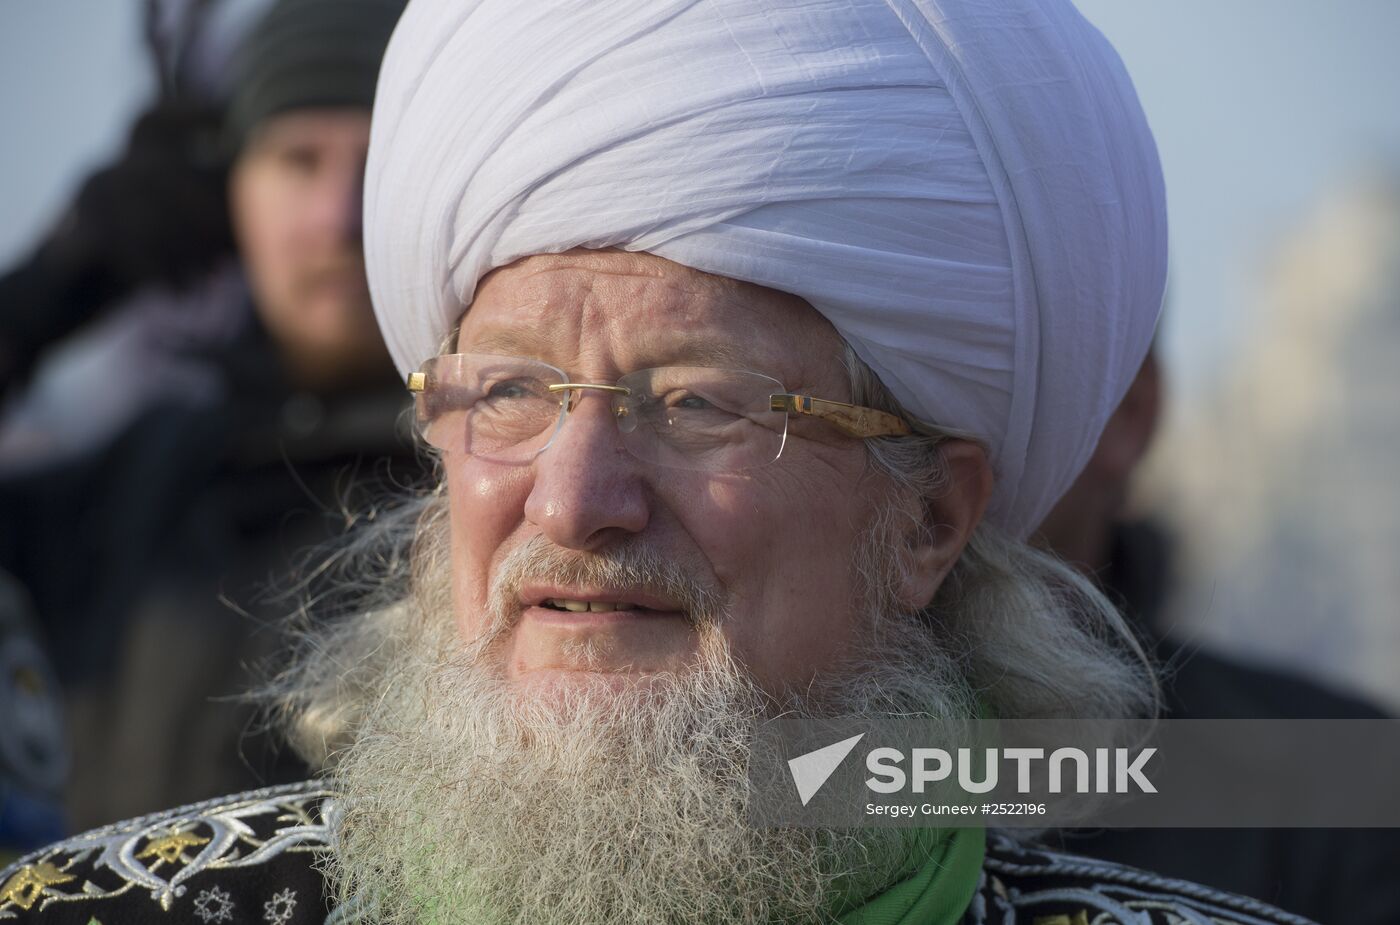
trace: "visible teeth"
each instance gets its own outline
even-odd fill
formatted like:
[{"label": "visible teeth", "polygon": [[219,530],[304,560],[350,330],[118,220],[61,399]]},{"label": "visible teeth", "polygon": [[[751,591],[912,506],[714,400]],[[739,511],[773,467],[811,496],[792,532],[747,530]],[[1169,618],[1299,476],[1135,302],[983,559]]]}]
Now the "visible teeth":
[{"label": "visible teeth", "polygon": [[561,599],[548,599],[543,602],[546,606],[553,607],[571,612],[603,612],[635,610],[637,605],[631,603],[623,602],[595,602]]}]

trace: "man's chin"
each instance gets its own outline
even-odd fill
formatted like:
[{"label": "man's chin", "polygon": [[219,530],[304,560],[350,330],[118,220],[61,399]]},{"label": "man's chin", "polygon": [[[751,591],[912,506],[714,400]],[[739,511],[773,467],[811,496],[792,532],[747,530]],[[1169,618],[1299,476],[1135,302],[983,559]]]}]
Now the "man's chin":
[{"label": "man's chin", "polygon": [[487,660],[499,659],[505,679],[513,683],[527,685],[543,682],[553,685],[587,685],[603,679],[624,686],[664,677],[680,677],[693,671],[707,646],[708,637],[703,638],[688,627],[672,625],[673,621],[655,621],[659,625],[611,626],[590,632],[537,625],[527,620],[492,642]]},{"label": "man's chin", "polygon": [[571,715],[578,712],[610,712],[622,705],[644,705],[675,689],[688,672],[662,671],[546,668],[513,673],[505,679],[517,708],[534,711],[556,709]]},{"label": "man's chin", "polygon": [[650,672],[618,671],[594,669],[571,669],[547,668],[537,670],[517,671],[508,676],[507,681],[518,697],[524,699],[550,699],[588,693],[609,694],[621,694],[643,689],[650,689],[665,681],[659,679],[671,676]]}]

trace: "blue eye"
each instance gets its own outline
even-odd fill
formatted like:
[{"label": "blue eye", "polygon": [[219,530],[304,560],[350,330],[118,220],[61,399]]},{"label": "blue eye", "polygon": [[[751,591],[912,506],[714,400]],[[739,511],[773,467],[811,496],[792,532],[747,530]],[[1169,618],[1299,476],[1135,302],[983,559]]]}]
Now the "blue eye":
[{"label": "blue eye", "polygon": [[522,399],[539,397],[542,391],[538,382],[521,379],[506,379],[492,384],[487,388],[483,397],[487,400],[501,400]]}]

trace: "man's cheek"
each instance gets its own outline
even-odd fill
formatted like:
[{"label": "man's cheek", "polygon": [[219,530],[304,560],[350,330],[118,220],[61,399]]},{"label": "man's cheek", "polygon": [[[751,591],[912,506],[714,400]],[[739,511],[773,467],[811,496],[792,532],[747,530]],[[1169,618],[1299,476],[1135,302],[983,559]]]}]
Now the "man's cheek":
[{"label": "man's cheek", "polygon": [[452,583],[459,621],[472,622],[475,614],[483,615],[490,600],[493,566],[527,531],[523,515],[524,501],[528,497],[530,467],[505,467],[486,464],[459,453],[447,452],[443,462],[447,478],[453,569]]},{"label": "man's cheek", "polygon": [[490,511],[503,516],[523,517],[524,505],[533,482],[533,465],[504,465],[486,462],[472,457],[463,452],[449,452],[444,455],[444,466],[448,475],[448,485],[454,501],[475,507],[473,515],[479,517]]},{"label": "man's cheek", "polygon": [[729,592],[742,597],[752,593],[753,585],[761,586],[767,567],[764,556],[772,522],[771,514],[752,482],[740,477],[727,477],[720,479],[711,479],[684,492],[677,492],[669,502],[687,535],[707,561],[720,585]]}]

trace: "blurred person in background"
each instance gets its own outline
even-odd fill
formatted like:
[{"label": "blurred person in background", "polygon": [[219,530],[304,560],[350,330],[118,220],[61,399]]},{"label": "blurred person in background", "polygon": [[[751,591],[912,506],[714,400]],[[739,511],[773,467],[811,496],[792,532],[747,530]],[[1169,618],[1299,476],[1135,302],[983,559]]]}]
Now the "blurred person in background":
[{"label": "blurred person in background", "polygon": [[[173,382],[186,397],[202,396],[199,362],[190,351],[168,349],[174,342],[214,344],[245,309],[231,269],[233,244],[226,206],[227,158],[220,154],[224,94],[215,75],[226,69],[229,50],[210,25],[215,0],[149,0],[144,4],[146,48],[158,89],[156,101],[132,124],[125,148],[115,160],[88,177],[60,219],[25,259],[0,276],[0,400],[0,464],[9,497],[35,487],[33,478],[9,479],[19,473],[73,475],[63,464],[78,460],[119,433]],[[66,828],[63,806],[69,760],[53,643],[62,642],[59,662],[69,673],[110,650],[105,634],[54,620],[53,590],[38,581],[25,552],[36,530],[6,503],[7,527],[0,535],[6,565],[26,570],[24,583],[0,567],[0,854],[34,847]],[[49,619],[39,621],[29,586],[40,585]],[[48,497],[45,508],[55,516],[64,511]]]},{"label": "blurred person in background", "polygon": [[[1294,673],[1252,664],[1170,636],[1167,613],[1174,585],[1172,551],[1176,539],[1152,519],[1132,519],[1126,513],[1133,477],[1150,448],[1160,418],[1164,391],[1161,366],[1154,349],[1148,356],[1107,425],[1086,467],[1038,529],[1039,541],[1097,581],[1115,601],[1163,666],[1163,713],[1167,719],[1373,719],[1387,716],[1378,707]],[[1318,921],[1372,925],[1400,921],[1400,834],[1387,829],[1114,829],[1062,833],[1065,846],[1071,850],[1252,896]]]},{"label": "blurred person in background", "polygon": [[[8,525],[0,559],[31,594],[55,669],[67,691],[72,745],[71,822],[83,826],[300,773],[252,739],[242,748],[249,712],[226,699],[246,688],[243,672],[261,651],[256,619],[279,608],[274,592],[300,552],[345,527],[344,509],[372,506],[375,484],[413,480],[419,467],[401,417],[405,402],[371,312],[360,240],[361,192],[375,74],[403,0],[277,0],[246,36],[233,56],[231,98],[217,132],[200,136],[225,154],[217,197],[208,196],[207,173],[190,194],[191,169],[172,169],[164,194],[181,208],[124,181],[123,170],[103,171],[79,195],[75,237],[63,226],[21,272],[27,285],[49,285],[49,301],[74,303],[67,321],[84,321],[142,280],[193,280],[181,290],[87,323],[84,348],[56,355],[68,383],[41,401],[18,400],[32,417],[52,420],[144,381],[121,406],[115,431],[96,425],[71,442],[10,441],[0,484],[0,515]],[[43,331],[11,324],[4,331],[12,383],[31,368],[34,348],[63,324]],[[155,237],[122,234],[147,225],[184,249],[153,247]],[[163,188],[151,161],[129,153],[149,185]],[[235,242],[239,265],[227,270],[218,260],[222,241]],[[133,272],[137,258],[159,266]],[[111,190],[96,208],[93,189]]]}]

